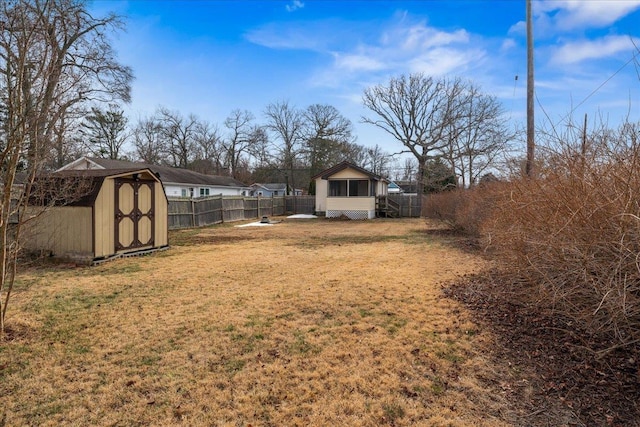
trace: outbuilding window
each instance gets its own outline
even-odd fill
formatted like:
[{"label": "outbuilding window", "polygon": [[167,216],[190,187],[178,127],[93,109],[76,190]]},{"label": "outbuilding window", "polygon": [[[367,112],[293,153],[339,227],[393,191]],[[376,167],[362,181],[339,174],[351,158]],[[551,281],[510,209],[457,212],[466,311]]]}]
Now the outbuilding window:
[{"label": "outbuilding window", "polygon": [[351,180],[329,180],[329,197],[368,197],[373,195],[369,180],[357,179],[353,179]]},{"label": "outbuilding window", "polygon": [[347,186],[348,180],[329,180],[329,197],[347,197]]}]

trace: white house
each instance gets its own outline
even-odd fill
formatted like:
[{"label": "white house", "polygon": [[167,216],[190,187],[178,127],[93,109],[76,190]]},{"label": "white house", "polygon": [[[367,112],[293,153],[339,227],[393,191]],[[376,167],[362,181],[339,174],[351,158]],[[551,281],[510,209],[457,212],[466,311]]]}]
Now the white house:
[{"label": "white house", "polygon": [[320,214],[324,213],[327,218],[345,216],[351,219],[371,219],[376,217],[376,197],[387,195],[387,180],[349,162],[343,162],[312,177],[316,184],[316,212]]},{"label": "white house", "polygon": [[[287,185],[284,183],[255,183],[250,186],[251,190],[250,196],[258,196],[263,197],[280,196],[287,195]],[[289,187],[289,195],[294,195],[299,196],[303,194],[303,191],[300,189],[296,189],[295,192]]]},{"label": "white house", "polygon": [[107,169],[148,168],[158,176],[162,182],[167,197],[191,197],[196,198],[217,195],[248,196],[251,188],[231,177],[207,175],[185,169],[119,160],[106,159],[87,157],[82,157],[58,169],[58,171],[73,170]]}]

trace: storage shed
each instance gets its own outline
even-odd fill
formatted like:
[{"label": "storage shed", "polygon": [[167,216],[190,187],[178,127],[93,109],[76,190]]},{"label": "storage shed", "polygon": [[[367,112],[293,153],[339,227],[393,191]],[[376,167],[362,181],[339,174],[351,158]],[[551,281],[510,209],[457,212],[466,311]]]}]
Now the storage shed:
[{"label": "storage shed", "polygon": [[162,184],[158,177],[149,169],[65,171],[41,177],[34,184],[34,189],[29,209],[33,219],[25,224],[25,249],[47,253],[51,256],[89,262],[124,255],[157,250],[168,246],[168,218],[167,201]]},{"label": "storage shed", "polygon": [[376,217],[376,197],[387,195],[387,180],[349,162],[345,161],[314,176],[316,191],[316,212],[320,214],[324,213],[327,218],[332,218],[344,216],[353,219],[371,219]]}]

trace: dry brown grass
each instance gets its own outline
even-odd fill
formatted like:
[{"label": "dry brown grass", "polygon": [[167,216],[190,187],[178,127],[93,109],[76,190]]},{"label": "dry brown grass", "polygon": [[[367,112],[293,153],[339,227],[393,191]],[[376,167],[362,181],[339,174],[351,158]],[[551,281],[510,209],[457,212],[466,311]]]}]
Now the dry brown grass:
[{"label": "dry brown grass", "polygon": [[104,425],[337,426],[415,425],[436,426],[509,426],[509,406],[500,392],[496,372],[482,353],[491,346],[492,337],[471,321],[466,311],[456,302],[443,296],[440,284],[483,267],[479,258],[442,244],[430,234],[423,220],[378,220],[363,222],[315,220],[287,221],[272,227],[244,228],[224,226],[173,233],[171,250],[146,257],[118,260],[93,268],[32,270],[20,276],[8,319],[11,339],[0,343],[0,420],[5,412],[7,425]]}]

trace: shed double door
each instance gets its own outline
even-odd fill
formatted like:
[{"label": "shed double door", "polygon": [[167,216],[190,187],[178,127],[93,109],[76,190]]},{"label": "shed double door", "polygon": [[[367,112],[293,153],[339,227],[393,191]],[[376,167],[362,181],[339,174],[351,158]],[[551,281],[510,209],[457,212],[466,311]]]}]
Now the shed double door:
[{"label": "shed double door", "polygon": [[154,190],[156,181],[118,178],[115,182],[115,252],[126,252],[154,246],[155,225],[154,216],[155,197]]}]

